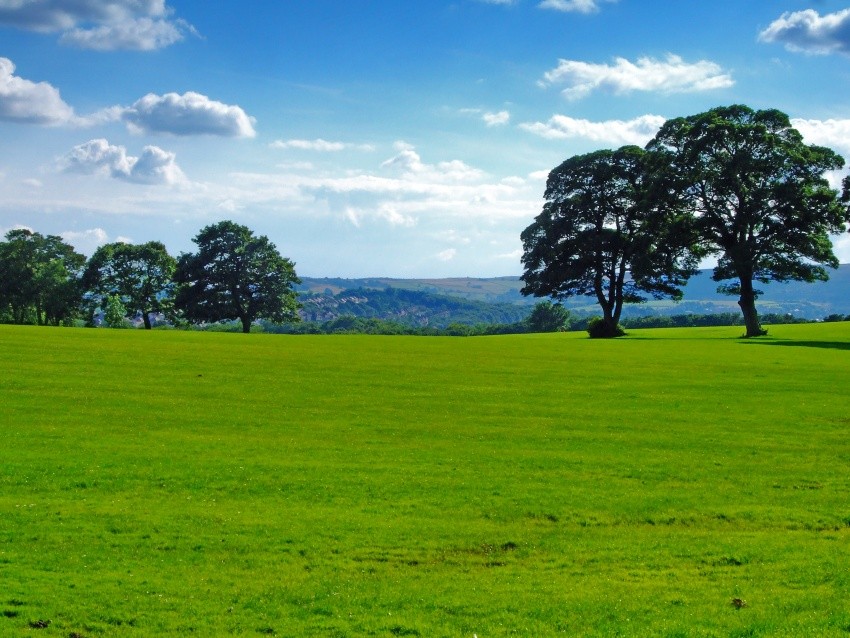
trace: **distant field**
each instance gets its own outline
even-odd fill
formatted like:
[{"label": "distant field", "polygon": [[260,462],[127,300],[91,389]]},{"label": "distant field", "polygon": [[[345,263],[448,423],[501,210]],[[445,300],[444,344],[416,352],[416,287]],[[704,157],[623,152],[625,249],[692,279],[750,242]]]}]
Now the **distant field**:
[{"label": "distant field", "polygon": [[764,340],[739,340],[740,328],[637,331],[618,341],[592,341],[577,333],[470,338],[331,336],[321,337],[0,327],[0,636],[468,636],[789,636],[847,636],[850,631],[850,323],[776,326]]}]

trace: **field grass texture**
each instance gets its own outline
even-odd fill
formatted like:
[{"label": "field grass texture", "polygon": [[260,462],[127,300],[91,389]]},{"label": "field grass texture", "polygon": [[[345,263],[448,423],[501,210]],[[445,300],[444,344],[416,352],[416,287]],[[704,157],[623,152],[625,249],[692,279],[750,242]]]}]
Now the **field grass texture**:
[{"label": "field grass texture", "polygon": [[739,340],[741,328],[633,331],[620,341],[593,341],[578,333],[476,338],[245,335],[168,331],[121,331],[0,326],[0,636],[469,636],[850,636],[850,410],[850,323],[773,327],[767,339]]}]

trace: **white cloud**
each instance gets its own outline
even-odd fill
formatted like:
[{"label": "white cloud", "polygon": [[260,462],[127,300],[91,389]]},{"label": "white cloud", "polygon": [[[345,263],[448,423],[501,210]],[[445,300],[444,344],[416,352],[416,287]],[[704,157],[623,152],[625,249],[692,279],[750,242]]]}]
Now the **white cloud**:
[{"label": "white cloud", "polygon": [[509,122],[511,116],[509,111],[503,110],[496,112],[484,111],[478,108],[464,108],[457,111],[463,115],[470,115],[478,117],[489,127],[504,125]]},{"label": "white cloud", "polygon": [[496,259],[501,259],[514,261],[518,261],[522,258],[523,254],[523,250],[521,248],[510,252],[496,255]]},{"label": "white cloud", "polygon": [[108,242],[109,238],[107,232],[101,228],[94,228],[81,231],[69,231],[61,232],[60,235],[64,241],[73,246],[77,251],[87,255],[93,254],[98,247]]},{"label": "white cloud", "polygon": [[521,187],[526,184],[526,180],[518,176],[508,176],[500,180],[500,183],[508,185],[517,187]]},{"label": "white cloud", "polygon": [[620,95],[637,91],[652,91],[669,94],[706,91],[731,87],[734,83],[730,75],[713,62],[703,60],[695,63],[687,63],[680,57],[672,54],[662,61],[646,57],[640,58],[634,63],[623,58],[616,58],[613,65],[598,64],[561,59],[557,67],[544,75],[541,85],[566,84],[563,95],[572,100],[585,97],[595,90],[606,90]]},{"label": "white cloud", "polygon": [[115,24],[104,25],[90,29],[75,29],[65,32],[60,39],[61,43],[68,44],[81,48],[103,51],[122,50],[132,50],[151,51],[167,47],[183,39],[184,22],[180,21],[172,22],[147,18],[141,18]]},{"label": "white cloud", "polygon": [[546,122],[520,123],[520,128],[547,139],[562,139],[581,138],[613,145],[624,145],[628,144],[645,145],[657,132],[667,119],[662,116],[656,115],[645,115],[627,121],[619,120],[612,120],[595,122],[584,119],[578,119],[563,115],[554,115]]},{"label": "white cloud", "polygon": [[504,125],[508,123],[510,119],[510,112],[503,110],[495,113],[491,112],[487,112],[483,114],[482,118],[486,125],[490,127]]},{"label": "white cloud", "polygon": [[785,13],[758,35],[761,42],[782,43],[790,51],[818,54],[842,53],[850,55],[850,8],[822,16],[812,9],[802,11]]},{"label": "white cloud", "polygon": [[0,0],[0,24],[45,33],[63,33],[60,42],[74,46],[98,50],[153,50],[165,47],[183,39],[186,32],[195,33],[194,28],[183,20],[171,20],[172,10],[162,0]]},{"label": "white cloud", "polygon": [[453,248],[449,248],[440,252],[436,254],[436,258],[442,261],[447,262],[453,260],[457,254],[457,250]]},{"label": "white cloud", "polygon": [[22,180],[22,184],[29,187],[38,189],[43,187],[43,183],[41,180],[34,178],[27,178]]},{"label": "white cloud", "polygon": [[441,162],[435,165],[430,165],[423,163],[418,153],[410,146],[403,142],[397,142],[395,147],[401,151],[395,156],[382,163],[381,167],[400,170],[404,176],[422,178],[436,182],[455,182],[477,180],[483,177],[484,173],[478,169],[474,168],[459,160]]},{"label": "white cloud", "polygon": [[846,119],[841,120],[837,119],[820,120],[792,118],[791,123],[803,136],[806,143],[829,147],[843,154],[846,159],[850,159],[850,120]]},{"label": "white cloud", "polygon": [[59,90],[46,82],[33,82],[15,75],[15,64],[7,58],[0,56],[0,120],[31,124],[88,127],[122,120],[133,132],[164,133],[179,135],[214,135],[226,137],[255,137],[254,118],[247,115],[241,107],[222,103],[195,92],[188,92],[182,95],[171,93],[160,96],[150,93],[128,107],[116,106],[106,108],[87,116],[77,116],[73,108],[62,100]]},{"label": "white cloud", "polygon": [[14,75],[15,65],[8,58],[0,57],[0,119],[15,122],[48,125],[57,125],[69,123],[75,119],[73,108],[63,101],[58,90],[47,82],[33,82]]},{"label": "white cloud", "polygon": [[349,143],[328,141],[321,138],[313,140],[296,139],[288,140],[277,140],[271,143],[270,147],[276,149],[291,149],[324,152],[337,152],[349,149],[354,149],[364,151],[374,151],[374,146],[367,144],[353,144]]},{"label": "white cloud", "polygon": [[550,9],[565,12],[575,12],[587,14],[599,11],[600,2],[615,2],[618,0],[543,0],[538,6],[544,9]]},{"label": "white cloud", "polygon": [[186,177],[175,161],[175,154],[154,146],[145,146],[140,157],[129,156],[123,146],[110,145],[106,139],[95,139],[73,148],[59,163],[64,172],[86,174],[101,174],[133,183],[154,185],[161,184],[177,184],[186,182]]},{"label": "white cloud", "polygon": [[412,227],[425,222],[434,223],[438,220],[460,220],[465,224],[476,218],[492,222],[531,218],[539,211],[543,190],[537,182],[532,187],[522,181],[492,179],[486,173],[457,159],[432,163],[424,162],[415,148],[403,141],[395,144],[397,153],[373,171],[352,170],[323,173],[316,170],[302,172],[291,167],[278,174],[237,173],[230,176],[227,185],[210,185],[208,192],[193,198],[196,206],[202,200],[231,201],[246,209],[269,208],[278,211],[310,211],[312,215],[326,215],[338,217],[358,227],[371,223],[379,223],[398,228]]},{"label": "white cloud", "polygon": [[254,118],[249,117],[241,107],[221,103],[196,92],[188,92],[182,95],[170,93],[161,96],[150,93],[130,106],[121,110],[120,115],[132,130],[140,132],[157,133],[166,133],[183,136],[190,135],[214,135],[228,137],[255,137],[256,133],[253,127]]},{"label": "white cloud", "polygon": [[9,232],[13,230],[26,230],[30,232],[37,232],[31,227],[26,225],[20,224],[13,224],[11,227],[0,228],[0,237],[4,237]]},{"label": "white cloud", "polygon": [[840,263],[845,264],[850,264],[850,235],[845,234],[834,239],[834,252]]}]

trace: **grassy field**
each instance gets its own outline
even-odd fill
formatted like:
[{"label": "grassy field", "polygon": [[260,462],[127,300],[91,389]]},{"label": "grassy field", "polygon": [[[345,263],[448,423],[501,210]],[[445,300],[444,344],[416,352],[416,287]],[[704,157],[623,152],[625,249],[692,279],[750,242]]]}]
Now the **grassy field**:
[{"label": "grassy field", "polygon": [[592,341],[577,333],[477,338],[320,337],[0,327],[0,636],[428,636],[850,636],[850,409],[850,323],[774,327],[768,339],[738,340],[741,328],[635,331],[621,341]]}]

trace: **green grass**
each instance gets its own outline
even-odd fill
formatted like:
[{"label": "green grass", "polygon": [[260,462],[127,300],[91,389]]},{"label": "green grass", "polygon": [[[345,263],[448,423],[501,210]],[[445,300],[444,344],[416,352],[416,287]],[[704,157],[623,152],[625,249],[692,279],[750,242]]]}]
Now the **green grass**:
[{"label": "green grass", "polygon": [[626,339],[594,342],[577,333],[478,338],[321,337],[0,327],[0,636],[141,636],[194,635],[363,636],[850,636],[850,414],[846,397],[850,372],[850,324],[774,326],[768,339],[738,340],[741,328],[633,331]]}]

